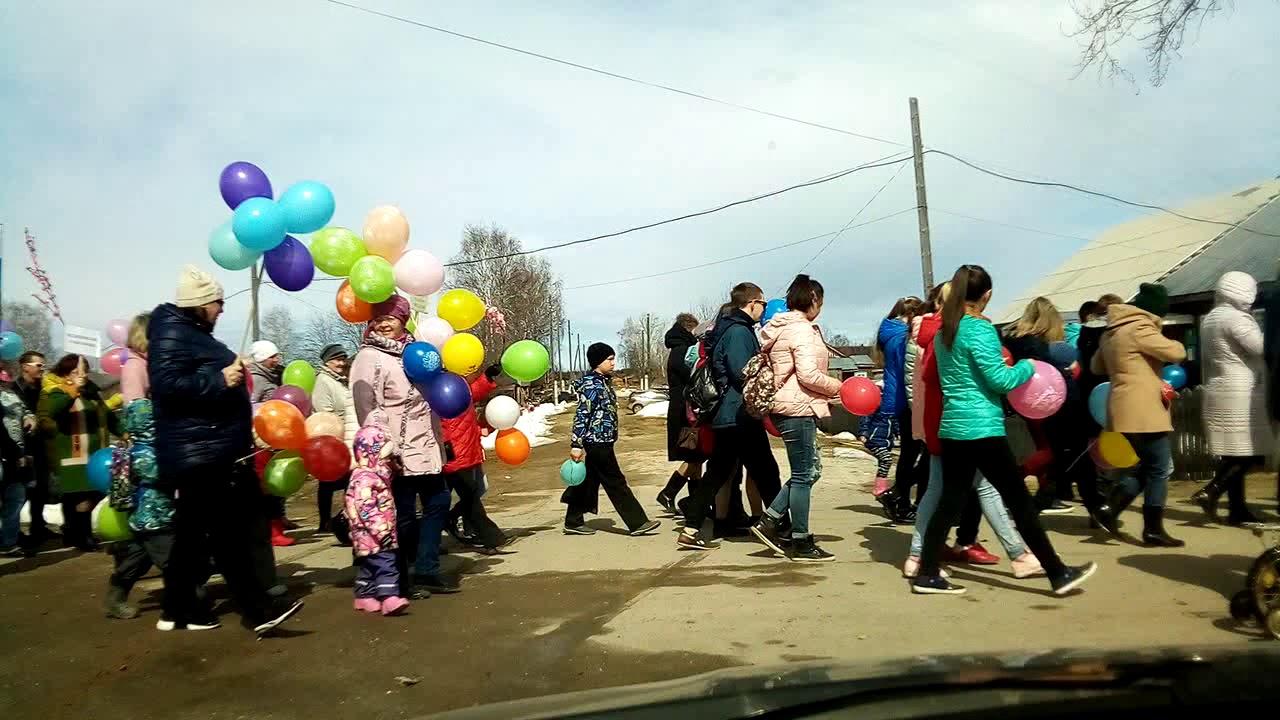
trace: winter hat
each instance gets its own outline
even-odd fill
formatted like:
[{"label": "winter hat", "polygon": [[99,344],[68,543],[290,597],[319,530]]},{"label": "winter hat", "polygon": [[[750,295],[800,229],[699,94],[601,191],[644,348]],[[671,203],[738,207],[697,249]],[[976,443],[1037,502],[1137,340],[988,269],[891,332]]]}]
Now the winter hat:
[{"label": "winter hat", "polygon": [[340,344],[335,343],[324,347],[320,354],[321,361],[326,363],[331,360],[338,357],[346,357],[347,353],[344,347]]},{"label": "winter hat", "polygon": [[1257,282],[1250,274],[1239,271],[1232,271],[1224,274],[1219,280],[1215,288],[1215,293],[1219,300],[1228,302],[1235,307],[1247,311],[1253,306],[1257,296]]},{"label": "winter hat", "polygon": [[223,299],[224,293],[222,285],[209,274],[192,265],[188,264],[183,267],[179,274],[175,305],[181,308],[196,307]]},{"label": "winter hat", "polygon": [[587,350],[587,358],[589,366],[593,370],[610,357],[617,355],[613,348],[607,344],[598,342],[589,346]]},{"label": "winter hat", "polygon": [[398,294],[392,294],[387,300],[374,304],[373,309],[372,317],[376,319],[380,317],[387,316],[395,317],[403,324],[407,324],[410,317],[411,311],[409,301],[404,297]]},{"label": "winter hat", "polygon": [[1130,304],[1159,317],[1163,317],[1168,313],[1169,307],[1168,291],[1163,285],[1156,283],[1142,283],[1136,296]]},{"label": "winter hat", "polygon": [[267,340],[260,340],[254,342],[251,347],[251,355],[254,362],[260,363],[270,358],[280,354],[278,347],[272,342]]}]

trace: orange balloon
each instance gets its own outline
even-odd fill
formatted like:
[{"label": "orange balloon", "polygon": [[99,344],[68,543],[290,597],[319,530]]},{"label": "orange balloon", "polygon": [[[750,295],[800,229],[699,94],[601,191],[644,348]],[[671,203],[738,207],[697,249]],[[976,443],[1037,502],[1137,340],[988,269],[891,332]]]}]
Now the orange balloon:
[{"label": "orange balloon", "polygon": [[511,465],[520,465],[528,459],[531,448],[528,438],[520,431],[514,428],[510,428],[499,432],[495,442],[495,451],[501,461]]},{"label": "orange balloon", "polygon": [[296,406],[282,400],[270,400],[260,406],[254,418],[254,428],[261,439],[273,448],[278,449],[300,450],[307,444],[307,434],[305,420],[301,412]]},{"label": "orange balloon", "polygon": [[337,291],[335,304],[339,315],[349,323],[361,323],[371,321],[373,313],[372,305],[356,296],[348,280],[344,280]]}]

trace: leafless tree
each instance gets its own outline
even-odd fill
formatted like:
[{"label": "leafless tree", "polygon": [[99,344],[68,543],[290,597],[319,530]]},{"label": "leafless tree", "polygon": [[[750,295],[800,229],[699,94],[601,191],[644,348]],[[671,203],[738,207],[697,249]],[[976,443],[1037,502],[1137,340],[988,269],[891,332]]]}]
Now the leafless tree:
[{"label": "leafless tree", "polygon": [[534,339],[550,349],[551,338],[556,335],[563,318],[561,281],[553,272],[549,261],[542,257],[520,254],[524,249],[517,238],[496,225],[485,227],[469,225],[465,228],[460,252],[452,258],[452,263],[464,263],[451,266],[447,273],[447,288],[466,288],[477,294],[488,306],[498,308],[504,318],[505,328],[485,320],[471,332],[481,339],[486,349],[486,362],[495,362],[508,345],[521,339]]},{"label": "leafless tree", "polygon": [[1204,20],[1234,5],[1230,0],[1076,0],[1071,5],[1079,24],[1069,35],[1080,39],[1082,50],[1076,77],[1092,67],[1101,75],[1112,79],[1119,77],[1136,86],[1133,73],[1124,66],[1120,57],[1127,41],[1137,43],[1144,49],[1150,69],[1150,83],[1159,87],[1164,81],[1172,61],[1179,56],[1189,30],[1198,31]]},{"label": "leafless tree", "polygon": [[3,304],[2,316],[13,328],[14,332],[22,338],[25,349],[48,355],[54,350],[51,337],[50,316],[44,308],[25,302],[8,302]]},{"label": "leafless tree", "polygon": [[647,371],[653,381],[665,381],[665,371],[668,352],[664,342],[665,333],[670,326],[670,322],[663,322],[657,315],[647,314],[649,322],[648,333],[648,341],[646,345],[646,316],[626,318],[622,328],[619,332],[619,364],[626,369],[636,371],[643,375]]},{"label": "leafless tree", "polygon": [[827,344],[836,347],[846,347],[852,344],[849,338],[846,334],[839,332],[835,332],[826,338]]},{"label": "leafless tree", "polygon": [[262,338],[275,343],[283,357],[287,360],[296,359],[292,353],[294,336],[298,328],[292,314],[287,308],[280,306],[273,306],[262,315],[261,322],[261,332]]},{"label": "leafless tree", "polygon": [[353,356],[360,346],[366,324],[350,324],[334,313],[312,314],[293,335],[291,359],[302,359],[314,365],[320,364],[320,353],[326,347],[332,344],[342,345],[349,356]]}]

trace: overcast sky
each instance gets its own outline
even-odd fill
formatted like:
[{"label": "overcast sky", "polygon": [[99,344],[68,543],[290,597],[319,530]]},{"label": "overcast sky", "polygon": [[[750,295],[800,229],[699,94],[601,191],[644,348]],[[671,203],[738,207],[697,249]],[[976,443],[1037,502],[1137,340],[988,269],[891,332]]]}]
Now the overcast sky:
[{"label": "overcast sky", "polygon": [[[21,228],[33,227],[68,323],[96,328],[172,298],[178,268],[188,261],[216,271],[230,292],[247,287],[248,274],[222,271],[207,257],[207,233],[230,216],[216,188],[219,170],[234,159],[254,161],[268,172],[278,192],[301,178],[327,182],[338,199],[334,224],[359,229],[366,211],[384,202],[401,206],[412,225],[411,245],[450,258],[466,223],[499,223],[533,248],[695,211],[851,167],[904,149],[733,109],[518,55],[316,0],[197,2],[46,0],[0,6],[0,219],[5,225],[4,299],[26,298],[36,287],[27,273]],[[1239,3],[1234,13],[1209,19],[1160,89],[1099,82],[1092,73],[1072,80],[1078,52],[1067,2],[501,2],[431,3],[406,0],[353,0],[356,4],[605,69],[905,144],[910,143],[907,97],[920,97],[925,143],[1008,171],[1083,184],[1143,201],[1173,205],[1277,175],[1280,146],[1280,55],[1273,50],[1280,3]],[[773,295],[828,242],[824,239],[713,267],[591,289],[573,287],[673,270],[788,243],[842,228],[898,168],[889,166],[680,224],[546,253],[565,285],[566,311],[585,340],[614,340],[624,318],[649,311],[666,319],[704,299],[718,300],[734,282],[751,279]],[[961,262],[983,263],[995,276],[997,306],[1059,263],[1093,235],[1136,211],[1064,192],[1013,184],[970,172],[935,154],[926,158],[936,274],[942,280]],[[808,269],[828,288],[823,325],[862,339],[900,295],[922,290],[915,214],[907,213],[840,236]],[[299,315],[331,307],[336,282],[318,282],[299,294],[263,288],[263,305],[284,305]],[[909,165],[862,214],[861,222],[915,206],[914,181]],[[245,294],[229,301],[218,336],[238,346],[249,305]],[[1044,230],[1049,236],[962,218],[945,211]],[[1140,80],[1147,72],[1139,50],[1131,64]]]}]

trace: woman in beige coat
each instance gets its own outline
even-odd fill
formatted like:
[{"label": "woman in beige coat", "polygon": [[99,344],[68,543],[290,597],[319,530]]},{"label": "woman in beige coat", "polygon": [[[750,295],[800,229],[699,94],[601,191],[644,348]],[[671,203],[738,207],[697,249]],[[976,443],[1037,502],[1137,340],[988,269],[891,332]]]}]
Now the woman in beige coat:
[{"label": "woman in beige coat", "polygon": [[1118,532],[1120,513],[1140,494],[1145,493],[1143,543],[1148,546],[1180,547],[1186,544],[1168,535],[1163,526],[1163,517],[1168,491],[1168,482],[1173,470],[1170,439],[1172,424],[1168,408],[1163,401],[1163,381],[1159,374],[1164,364],[1181,362],[1187,356],[1183,344],[1162,336],[1162,317],[1167,313],[1169,304],[1167,291],[1162,285],[1144,283],[1132,303],[1114,305],[1109,308],[1107,329],[1091,362],[1091,370],[1096,376],[1109,375],[1111,384],[1106,430],[1123,433],[1139,456],[1139,465],[1112,492],[1095,517],[1112,535]]},{"label": "woman in beige coat", "polygon": [[821,474],[821,466],[817,445],[817,418],[830,417],[829,402],[840,391],[840,382],[827,374],[829,353],[820,331],[814,323],[822,308],[824,291],[821,284],[802,274],[795,278],[786,295],[788,311],[775,315],[762,331],[761,351],[768,353],[776,390],[771,407],[771,418],[785,444],[791,472],[790,479],[752,530],[754,535],[777,553],[784,555],[785,538],[780,538],[779,524],[789,511],[791,516],[791,560],[801,562],[831,561],[835,557],[816,545],[808,527],[811,488]]},{"label": "woman in beige coat", "polygon": [[1261,462],[1272,444],[1271,427],[1267,413],[1265,384],[1263,380],[1263,333],[1251,313],[1257,294],[1257,281],[1245,272],[1228,272],[1221,277],[1215,289],[1215,306],[1203,320],[1202,329],[1204,405],[1202,415],[1210,451],[1221,458],[1214,479],[1191,498],[1212,518],[1216,518],[1217,501],[1223,492],[1227,493],[1229,506],[1228,523],[1234,525],[1258,521],[1245,505],[1244,480],[1249,468]]}]

